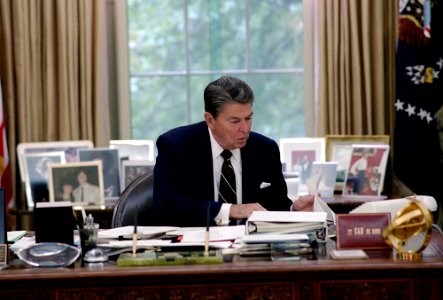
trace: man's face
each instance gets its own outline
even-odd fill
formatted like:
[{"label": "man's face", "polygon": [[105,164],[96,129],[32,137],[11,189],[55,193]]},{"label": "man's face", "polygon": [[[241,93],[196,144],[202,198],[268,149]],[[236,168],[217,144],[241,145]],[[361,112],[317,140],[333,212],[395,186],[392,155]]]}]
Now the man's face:
[{"label": "man's face", "polygon": [[211,130],[216,141],[225,149],[231,150],[244,147],[248,139],[252,124],[252,103],[245,104],[229,103],[224,105],[222,110],[216,119],[208,112],[205,113],[205,119],[208,126]]},{"label": "man's face", "polygon": [[80,185],[84,185],[85,184],[87,180],[87,175],[83,172],[81,172],[79,173],[77,178]]}]

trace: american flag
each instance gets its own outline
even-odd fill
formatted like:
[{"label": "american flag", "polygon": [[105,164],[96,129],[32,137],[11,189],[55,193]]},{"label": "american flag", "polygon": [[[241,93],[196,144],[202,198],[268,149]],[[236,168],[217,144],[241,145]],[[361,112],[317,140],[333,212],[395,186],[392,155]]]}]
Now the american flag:
[{"label": "american flag", "polygon": [[10,168],[10,163],[7,143],[7,139],[5,127],[4,113],[3,108],[3,101],[1,85],[0,86],[0,145],[0,187],[5,190],[5,196],[6,206],[9,207],[13,204],[12,197],[12,184]]},{"label": "american flag", "polygon": [[438,202],[443,203],[443,147],[440,143],[439,135],[443,135],[443,129],[437,126],[443,126],[443,46],[442,0],[411,0],[407,1],[400,1],[399,34],[397,53],[396,76],[396,97],[395,101],[396,123],[394,142],[394,171],[398,178],[416,194],[434,196]]}]

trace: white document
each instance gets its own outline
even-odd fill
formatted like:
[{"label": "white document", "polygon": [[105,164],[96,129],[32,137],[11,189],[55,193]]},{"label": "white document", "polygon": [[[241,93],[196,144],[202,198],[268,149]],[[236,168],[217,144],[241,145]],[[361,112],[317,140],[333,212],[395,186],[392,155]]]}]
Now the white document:
[{"label": "white document", "polygon": [[258,234],[249,235],[245,235],[241,240],[245,243],[266,243],[279,242],[300,241],[304,241],[309,240],[309,238],[307,234],[262,234],[258,233]]},{"label": "white document", "polygon": [[335,214],[332,210],[318,195],[318,187],[320,180],[321,173],[317,173],[305,181],[308,189],[308,193],[312,195],[314,195],[314,206],[313,210],[317,212],[326,212],[327,214],[327,219],[328,221],[332,221],[335,226],[335,221],[336,219]]},{"label": "white document", "polygon": [[23,248],[26,248],[35,244],[35,237],[22,237],[22,238],[10,246],[10,250],[14,252],[14,253]]},{"label": "white document", "polygon": [[7,234],[7,238],[8,242],[15,242],[19,240],[27,234],[27,231],[23,231],[24,230],[20,231],[8,231]]},{"label": "white document", "polygon": [[[193,247],[197,246],[204,247],[206,243],[202,242],[193,242],[185,243],[182,242],[178,243],[172,243],[162,246],[162,248],[173,247]],[[209,242],[209,247],[215,249],[225,249],[230,248],[233,243],[230,241],[211,241],[213,242]]]},{"label": "white document", "polygon": [[[125,226],[106,230],[99,230],[98,234],[98,238],[107,239],[129,238],[133,238],[132,237],[134,230],[134,226]],[[162,226],[137,226],[137,234],[139,238],[147,238],[160,235],[160,234],[164,234],[178,229],[178,227]]]},{"label": "white document", "polygon": [[[155,239],[151,240],[138,240],[137,243],[137,247],[150,247],[163,246],[169,244],[170,244],[171,240],[162,240]],[[132,247],[132,240],[124,240],[120,241],[112,240],[114,241],[109,241],[109,243],[102,244],[98,244],[98,246],[103,247],[119,248]]]},{"label": "white document", "polygon": [[[398,212],[409,204],[412,198],[413,197],[406,197],[408,198],[393,199],[377,201],[373,201],[362,204],[350,212],[351,214],[358,213],[374,213],[389,212],[391,216],[391,221],[394,220]],[[431,211],[437,211],[437,202],[432,196],[418,195],[414,197],[419,201]]]},{"label": "white document", "polygon": [[[219,241],[228,241],[243,237],[245,234],[245,225],[238,225],[236,226],[224,226],[210,227],[209,232],[209,238],[210,242]],[[197,229],[188,230],[184,229],[183,232],[183,236],[181,242],[183,243],[204,242],[205,238],[206,228],[200,227]]]},{"label": "white document", "polygon": [[284,222],[326,222],[327,212],[313,212],[291,211],[254,211],[248,219],[248,222],[258,222],[256,221],[265,222],[277,222],[281,223]]}]

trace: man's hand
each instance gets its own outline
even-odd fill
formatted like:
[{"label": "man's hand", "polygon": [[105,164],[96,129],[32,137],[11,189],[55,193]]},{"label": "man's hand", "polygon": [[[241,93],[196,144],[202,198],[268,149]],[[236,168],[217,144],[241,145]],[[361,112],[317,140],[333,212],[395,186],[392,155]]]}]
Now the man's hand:
[{"label": "man's hand", "polygon": [[235,204],[231,205],[229,215],[230,219],[247,219],[251,215],[253,211],[265,211],[267,210],[258,203],[251,203],[249,204]]},{"label": "man's hand", "polygon": [[304,196],[300,196],[299,199],[295,200],[292,206],[292,210],[295,211],[313,211],[314,201],[314,196],[312,195],[302,195]]}]

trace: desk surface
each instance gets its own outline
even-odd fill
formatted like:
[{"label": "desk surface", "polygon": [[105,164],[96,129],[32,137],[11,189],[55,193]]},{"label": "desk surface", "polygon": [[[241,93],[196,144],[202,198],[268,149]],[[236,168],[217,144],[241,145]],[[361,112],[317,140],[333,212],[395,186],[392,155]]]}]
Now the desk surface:
[{"label": "desk surface", "polygon": [[219,265],[165,266],[161,267],[117,267],[114,261],[103,264],[82,265],[80,261],[70,268],[41,269],[28,267],[18,260],[13,261],[9,269],[0,271],[0,299],[110,299],[292,299],[443,299],[443,239],[441,235],[434,234],[422,260],[418,262],[399,261],[394,259],[391,251],[367,251],[370,257],[366,260],[329,260],[329,252],[336,247],[333,241],[318,248],[316,260],[304,260],[296,262],[280,262],[261,260],[237,260]]}]

